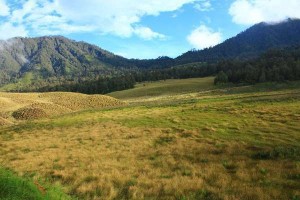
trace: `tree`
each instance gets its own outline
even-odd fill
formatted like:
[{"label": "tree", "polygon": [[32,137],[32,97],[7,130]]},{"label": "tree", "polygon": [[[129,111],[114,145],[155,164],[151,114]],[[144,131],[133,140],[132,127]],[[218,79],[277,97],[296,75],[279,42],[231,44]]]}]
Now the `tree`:
[{"label": "tree", "polygon": [[216,77],[214,81],[214,84],[221,84],[229,82],[228,81],[228,76],[222,71],[220,71]]},{"label": "tree", "polygon": [[261,72],[261,74],[259,78],[259,82],[261,83],[266,82],[266,78],[265,69],[263,68]]}]

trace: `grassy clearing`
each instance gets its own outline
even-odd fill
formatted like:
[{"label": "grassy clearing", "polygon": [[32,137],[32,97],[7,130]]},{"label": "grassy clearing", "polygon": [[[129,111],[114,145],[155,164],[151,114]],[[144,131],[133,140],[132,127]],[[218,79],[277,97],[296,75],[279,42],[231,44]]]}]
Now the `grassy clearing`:
[{"label": "grassy clearing", "polygon": [[136,85],[134,89],[125,90],[111,93],[108,95],[120,99],[132,99],[150,97],[165,96],[178,94],[191,93],[195,92],[206,91],[214,88],[213,81],[214,83],[214,77],[209,77],[207,78],[201,78],[179,79],[169,79],[164,81],[150,82],[140,83]]},{"label": "grassy clearing", "polygon": [[[133,104],[126,107],[88,110],[70,114],[7,126],[0,129],[0,162],[22,174],[32,174],[34,179],[48,180],[54,184],[62,184],[64,191],[81,199],[271,199],[294,200],[299,199],[300,184],[299,180],[300,168],[300,87],[281,87],[272,91],[269,86],[261,86],[230,88],[205,93],[179,94],[161,104],[161,99],[153,97],[151,104],[141,99],[142,104]],[[260,87],[259,91],[255,91],[253,87]]]},{"label": "grassy clearing", "polygon": [[21,78],[18,82],[14,83],[7,84],[1,87],[0,86],[0,91],[6,91],[17,90],[21,90],[27,87],[31,84],[32,80],[35,79],[34,74],[30,72],[29,72],[25,74],[23,78]]}]

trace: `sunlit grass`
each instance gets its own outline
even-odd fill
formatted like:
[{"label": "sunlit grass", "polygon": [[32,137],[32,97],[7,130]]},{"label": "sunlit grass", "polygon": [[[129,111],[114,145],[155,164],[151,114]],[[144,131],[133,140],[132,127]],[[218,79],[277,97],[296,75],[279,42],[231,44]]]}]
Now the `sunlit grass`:
[{"label": "sunlit grass", "polygon": [[147,103],[133,104],[126,107],[88,110],[45,119],[21,123],[0,129],[0,163],[22,174],[34,174],[33,179],[44,179],[56,184],[61,184],[66,192],[81,199],[271,199],[299,199],[300,149],[300,90],[294,87],[274,91],[265,89],[258,92],[248,88],[239,89],[235,92],[229,90],[206,94],[199,93],[191,97],[179,99],[170,99],[164,102],[158,100]]},{"label": "sunlit grass", "polygon": [[111,93],[109,95],[116,98],[121,99],[131,99],[145,97],[154,97],[162,95],[166,96],[171,95],[196,92],[204,91],[215,88],[213,84],[214,80],[214,77],[209,77],[205,78],[201,78],[179,79],[170,79],[163,81],[150,82],[140,83],[136,85],[134,89],[125,90]]}]

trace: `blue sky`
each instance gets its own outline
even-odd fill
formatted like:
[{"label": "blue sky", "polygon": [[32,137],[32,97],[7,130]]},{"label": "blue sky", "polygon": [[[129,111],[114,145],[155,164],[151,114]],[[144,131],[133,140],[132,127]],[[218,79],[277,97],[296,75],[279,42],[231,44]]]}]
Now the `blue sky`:
[{"label": "blue sky", "polygon": [[166,56],[175,57],[193,48],[201,49],[215,45],[235,35],[256,23],[263,21],[275,23],[284,20],[289,17],[294,18],[300,18],[300,0],[294,0],[87,0],[0,0],[0,38],[5,40],[14,37],[34,37],[48,35],[62,35],[75,40],[88,42],[110,51],[128,58],[155,58],[159,56]]}]

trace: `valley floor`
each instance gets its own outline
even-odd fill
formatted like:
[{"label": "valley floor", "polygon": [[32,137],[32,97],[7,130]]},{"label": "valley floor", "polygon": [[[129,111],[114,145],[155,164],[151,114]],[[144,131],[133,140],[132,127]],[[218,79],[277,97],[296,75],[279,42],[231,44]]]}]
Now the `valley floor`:
[{"label": "valley floor", "polygon": [[79,199],[271,199],[300,199],[300,90],[299,83],[292,87],[254,86],[235,88],[215,88],[211,85],[207,90],[166,95],[141,96],[128,96],[124,94],[112,94],[126,100],[129,105],[114,108],[85,110],[53,117],[7,125],[0,128],[0,164],[35,180],[46,180],[55,185],[61,185],[68,194]]}]

